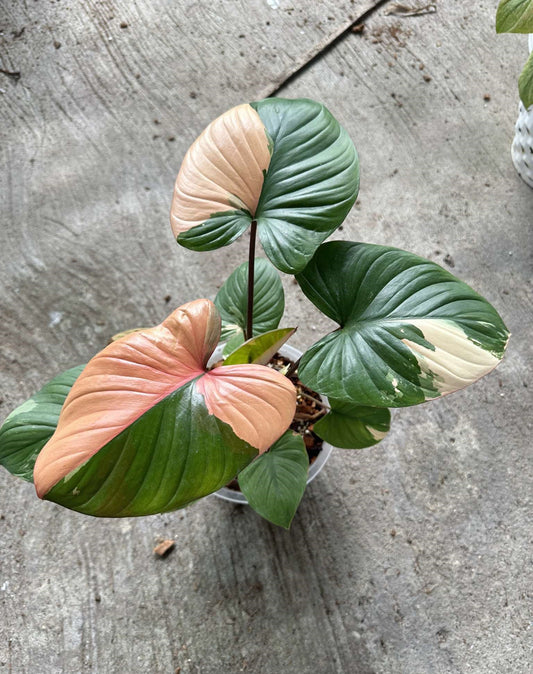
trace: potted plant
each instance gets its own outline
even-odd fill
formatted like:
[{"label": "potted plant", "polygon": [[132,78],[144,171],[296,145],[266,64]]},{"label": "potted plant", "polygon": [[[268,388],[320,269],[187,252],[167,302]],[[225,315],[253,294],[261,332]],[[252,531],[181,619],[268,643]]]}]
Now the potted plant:
[{"label": "potted plant", "polygon": [[533,187],[533,0],[501,0],[496,14],[496,29],[498,33],[529,33],[529,58],[518,80],[520,98],[519,113],[515,128],[515,135],[511,150],[513,162],[518,173],[529,186]]},{"label": "potted plant", "polygon": [[[178,243],[195,251],[216,250],[250,230],[249,258],[229,275],[213,301],[201,298],[175,309],[159,326],[124,332],[86,364],[60,374],[9,415],[0,431],[0,462],[15,475],[34,482],[38,496],[86,514],[112,517],[146,515],[177,509],[214,492],[236,478],[251,506],[270,521],[288,527],[305,489],[309,464],[304,437],[310,433],[339,448],[362,448],[377,444],[389,430],[390,409],[424,403],[465,387],[493,369],[503,356],[509,333],[495,309],[476,292],[435,263],[393,247],[326,239],[340,226],[357,198],[359,180],[358,155],[347,133],[323,105],[307,99],[290,100],[273,98],[234,107],[211,123],[188,150],[177,178],[171,210],[171,225]],[[279,327],[285,306],[279,271],[294,276],[305,296],[339,327],[319,340],[294,363],[277,355],[296,327]],[[310,423],[294,430],[295,409],[305,400],[312,407]],[[261,241],[266,258],[256,258],[256,237]]]}]

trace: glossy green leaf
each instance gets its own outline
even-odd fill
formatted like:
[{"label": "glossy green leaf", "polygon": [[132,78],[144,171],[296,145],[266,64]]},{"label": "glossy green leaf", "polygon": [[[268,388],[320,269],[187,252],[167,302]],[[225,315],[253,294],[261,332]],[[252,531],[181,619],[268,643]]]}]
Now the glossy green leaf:
[{"label": "glossy green leaf", "polygon": [[228,356],[224,361],[225,365],[252,363],[263,365],[267,365],[276,352],[281,348],[295,332],[297,328],[286,328],[272,331],[258,336],[246,341]]},{"label": "glossy green leaf", "polygon": [[212,250],[231,243],[246,230],[253,220],[257,221],[259,238],[268,257],[279,270],[292,274],[303,269],[317,248],[343,221],[356,199],[359,185],[358,153],[347,133],[323,105],[308,99],[270,98],[232,108],[208,126],[187,152],[177,178],[171,210],[171,224],[178,243],[194,250]]},{"label": "glossy green leaf", "polygon": [[305,294],[319,309],[339,324],[340,328],[326,336],[310,348],[301,359],[298,374],[305,385],[333,399],[376,407],[395,407],[413,405],[465,387],[494,368],[502,357],[509,333],[494,308],[472,289],[436,264],[404,251],[376,245],[336,241],[322,245],[307,268],[296,277]]},{"label": "glossy green leaf", "polygon": [[526,64],[519,78],[519,95],[526,110],[533,106],[533,51],[532,51]]},{"label": "glossy green leaf", "polygon": [[182,507],[220,488],[235,476],[257,453],[255,449],[235,435],[230,426],[208,412],[203,397],[196,389],[194,380],[172,394],[150,409],[79,468],[58,482],[46,495],[46,499],[57,502],[66,507],[89,515],[115,517],[145,515],[174,510]]},{"label": "glossy green leaf", "polygon": [[0,429],[0,462],[9,472],[28,481],[33,482],[33,470],[36,457],[55,431],[60,412],[66,397],[75,381],[85,366],[81,365],[70,369],[58,375],[24,403],[11,412]]},{"label": "glossy green leaf", "polygon": [[390,411],[385,408],[377,408],[365,406],[360,406],[336,400],[328,400],[332,411],[314,423],[313,430],[321,438],[335,447],[349,449],[358,449],[373,446],[382,440],[388,432],[390,427]]},{"label": "glossy green leaf", "polygon": [[230,244],[242,235],[249,227],[253,219],[250,213],[245,209],[239,209],[234,211],[215,213],[201,225],[193,228],[186,232],[180,234],[177,238],[177,242],[183,246],[191,250],[200,251],[213,250]]},{"label": "glossy green leaf", "polygon": [[[231,352],[244,342],[244,333],[247,321],[248,261],[238,267],[228,278],[217,293],[215,303],[220,313],[222,320],[221,340],[231,340],[229,350],[225,350],[225,355]],[[278,273],[269,261],[263,258],[256,258],[254,274],[254,296],[253,335],[256,336],[277,328],[284,311],[284,293],[282,284]]]},{"label": "glossy green leaf", "polygon": [[533,32],[533,0],[501,0],[497,10],[496,19],[496,31],[499,33],[528,33]]},{"label": "glossy green leaf", "polygon": [[302,437],[295,434],[291,431],[287,431],[268,451],[256,459],[240,473],[238,477],[239,485],[249,504],[258,514],[273,523],[288,529],[304,493],[308,476],[309,460]]},{"label": "glossy green leaf", "polygon": [[266,254],[277,268],[287,273],[294,273],[303,269],[318,247],[343,221],[356,200],[359,184],[358,156],[351,139],[325,106],[308,99],[293,100],[273,98],[252,103],[264,124],[273,144],[273,152],[255,215],[260,239]]}]

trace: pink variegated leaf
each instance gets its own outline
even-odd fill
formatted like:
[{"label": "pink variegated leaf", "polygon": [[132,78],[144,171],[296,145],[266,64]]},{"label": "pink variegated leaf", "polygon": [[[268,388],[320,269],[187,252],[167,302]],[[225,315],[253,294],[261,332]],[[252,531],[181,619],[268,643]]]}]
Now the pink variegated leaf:
[{"label": "pink variegated leaf", "polygon": [[37,457],[33,474],[38,495],[79,511],[104,516],[142,515],[178,508],[217,489],[229,480],[258,453],[268,448],[289,427],[295,408],[295,391],[291,383],[278,372],[260,365],[225,366],[208,371],[206,365],[220,335],[220,316],[209,300],[198,300],[176,309],[160,326],[132,333],[112,343],[90,361],[74,384],[64,403],[55,432]]}]

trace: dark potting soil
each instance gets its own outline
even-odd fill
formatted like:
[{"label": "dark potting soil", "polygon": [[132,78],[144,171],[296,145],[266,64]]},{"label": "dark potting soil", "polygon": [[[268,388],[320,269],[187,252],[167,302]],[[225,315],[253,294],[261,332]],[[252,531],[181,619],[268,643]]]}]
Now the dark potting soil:
[{"label": "dark potting soil", "polygon": [[[326,414],[327,410],[321,403],[321,396],[302,384],[296,372],[288,377],[296,388],[296,411],[290,429],[302,435],[308,456],[310,465],[315,461],[322,448],[323,440],[313,432],[313,424]],[[293,364],[291,360],[276,353],[267,366],[278,370],[282,370]],[[238,480],[234,479],[225,486],[236,491],[240,491]]]}]

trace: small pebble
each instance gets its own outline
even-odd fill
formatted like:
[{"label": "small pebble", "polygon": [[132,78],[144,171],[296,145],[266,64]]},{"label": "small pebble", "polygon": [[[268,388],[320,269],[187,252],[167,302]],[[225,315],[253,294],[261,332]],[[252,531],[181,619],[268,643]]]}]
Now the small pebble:
[{"label": "small pebble", "polygon": [[159,543],[153,550],[154,554],[162,558],[169,554],[171,550],[175,547],[175,541],[171,540],[170,538]]}]

